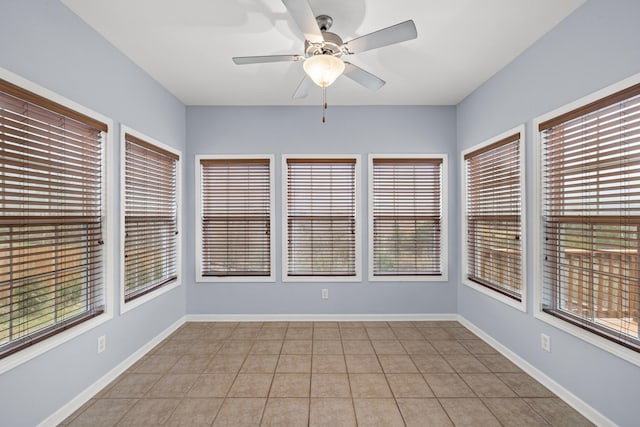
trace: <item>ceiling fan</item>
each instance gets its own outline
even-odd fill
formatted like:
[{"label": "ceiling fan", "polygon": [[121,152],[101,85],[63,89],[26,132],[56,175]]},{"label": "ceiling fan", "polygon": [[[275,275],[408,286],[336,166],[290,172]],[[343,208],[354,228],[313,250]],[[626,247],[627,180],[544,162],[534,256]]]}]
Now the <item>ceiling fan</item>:
[{"label": "ceiling fan", "polygon": [[[371,90],[378,90],[384,85],[385,81],[355,65],[340,58],[416,38],[417,32],[414,22],[410,20],[382,29],[346,42],[338,35],[328,31],[334,22],[330,16],[324,15],[315,16],[307,0],[282,0],[293,19],[304,35],[304,54],[233,57],[233,62],[239,65],[276,62],[304,61],[303,67],[306,74],[293,94],[293,99],[304,98],[308,93],[310,80],[324,89],[331,84],[342,74],[365,87]],[[328,108],[324,101],[324,109]]]}]

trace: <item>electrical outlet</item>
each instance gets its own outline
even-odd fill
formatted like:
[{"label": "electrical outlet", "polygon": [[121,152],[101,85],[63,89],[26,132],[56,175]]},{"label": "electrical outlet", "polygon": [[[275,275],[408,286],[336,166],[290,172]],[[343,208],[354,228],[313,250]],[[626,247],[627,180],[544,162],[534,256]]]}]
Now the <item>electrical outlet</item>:
[{"label": "electrical outlet", "polygon": [[545,334],[541,334],[541,347],[544,351],[549,352],[551,351],[551,347],[550,338],[549,336]]},{"label": "electrical outlet", "polygon": [[329,298],[329,294],[328,289],[322,289],[322,291],[321,298],[325,300]]},{"label": "electrical outlet", "polygon": [[98,342],[97,351],[98,353],[102,353],[106,348],[106,337],[107,336],[103,335],[99,337],[98,338]]}]

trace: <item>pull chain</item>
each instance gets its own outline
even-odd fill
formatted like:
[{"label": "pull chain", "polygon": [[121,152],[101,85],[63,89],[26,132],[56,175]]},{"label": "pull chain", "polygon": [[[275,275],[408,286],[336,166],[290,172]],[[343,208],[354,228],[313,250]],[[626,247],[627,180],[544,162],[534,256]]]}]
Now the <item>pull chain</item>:
[{"label": "pull chain", "polygon": [[326,87],[324,87],[322,88],[323,94],[323,110],[322,123],[326,123],[325,112],[327,109],[328,105],[326,99]]}]

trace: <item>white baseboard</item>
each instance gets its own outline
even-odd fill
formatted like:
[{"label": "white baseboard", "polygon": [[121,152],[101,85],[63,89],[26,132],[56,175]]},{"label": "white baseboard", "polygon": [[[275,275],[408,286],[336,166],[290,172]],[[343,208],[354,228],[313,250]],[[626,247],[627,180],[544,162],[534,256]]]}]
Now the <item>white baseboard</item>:
[{"label": "white baseboard", "polygon": [[37,427],[44,427],[55,426],[63,421],[116,378],[123,373],[149,351],[181,326],[185,321],[185,317],[182,317],[167,328],[120,363],[97,381],[87,388],[61,408],[40,423]]},{"label": "white baseboard", "polygon": [[204,314],[193,314],[185,316],[186,321],[199,322],[246,322],[250,321],[255,322],[284,321],[290,322],[301,321],[342,321],[346,322],[357,321],[458,321],[458,314],[218,314],[214,315]]},{"label": "white baseboard", "polygon": [[459,314],[456,319],[474,333],[493,347],[504,356],[532,377],[550,390],[585,417],[598,426],[605,427],[610,426],[614,427],[617,425],[605,416],[582,400],[538,369],[496,340],[474,324]]}]

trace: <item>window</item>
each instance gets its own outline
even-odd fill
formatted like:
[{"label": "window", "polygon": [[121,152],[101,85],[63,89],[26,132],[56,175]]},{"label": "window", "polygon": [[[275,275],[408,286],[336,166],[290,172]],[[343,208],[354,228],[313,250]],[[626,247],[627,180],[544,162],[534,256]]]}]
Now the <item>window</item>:
[{"label": "window", "polygon": [[[523,286],[523,259],[522,254],[523,242],[522,195],[523,191],[522,166],[522,153],[524,127],[521,126],[464,153],[465,178],[464,201],[464,218],[465,224],[463,236],[466,249],[463,263],[465,283],[481,291],[490,290],[488,294],[494,297],[498,297],[497,293],[518,302],[522,302],[524,297]],[[513,304],[521,309],[526,309],[525,304]]]},{"label": "window", "polygon": [[151,143],[149,138],[138,134],[130,129],[123,128],[124,160],[122,167],[124,174],[124,193],[122,197],[124,209],[124,281],[124,302],[127,303],[155,290],[178,282],[178,219],[177,208],[178,204],[177,183],[179,156],[174,150],[162,147],[157,142]]},{"label": "window", "polygon": [[542,184],[542,308],[543,312],[633,350],[640,351],[638,324],[640,293],[638,273],[640,230],[640,83],[539,122],[538,128],[541,142],[543,179]]},{"label": "window", "polygon": [[444,196],[443,181],[443,156],[370,156],[370,163],[370,267],[370,280],[444,280],[445,268],[443,257],[444,228],[443,215]]},{"label": "window", "polygon": [[357,220],[358,200],[357,187],[358,177],[358,156],[333,157],[323,156],[321,157],[284,157],[286,173],[284,177],[286,192],[284,199],[284,231],[286,245],[283,245],[285,270],[284,280],[321,281],[360,281],[358,224]]},{"label": "window", "polygon": [[232,156],[196,156],[199,167],[198,211],[200,216],[198,222],[200,236],[197,261],[199,281],[273,281],[275,276],[273,260],[274,244],[272,237],[273,233],[273,156],[240,157]]},{"label": "window", "polygon": [[104,143],[108,125],[101,121],[0,79],[0,357],[5,357],[105,313],[103,245]]}]

